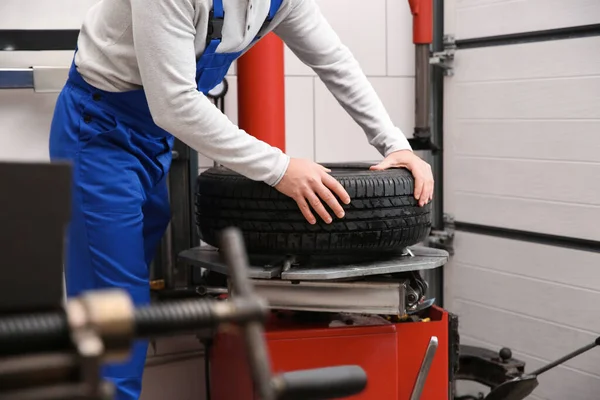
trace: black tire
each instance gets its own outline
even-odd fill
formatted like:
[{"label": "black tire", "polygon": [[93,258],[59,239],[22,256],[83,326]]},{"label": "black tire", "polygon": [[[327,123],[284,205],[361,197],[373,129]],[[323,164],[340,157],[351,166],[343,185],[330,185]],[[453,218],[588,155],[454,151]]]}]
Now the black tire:
[{"label": "black tire", "polygon": [[419,207],[413,195],[413,177],[407,169],[392,169],[384,171],[369,171],[369,164],[324,164],[332,170],[331,175],[339,181],[351,197],[351,203],[343,206],[345,210],[345,217],[341,219],[335,218],[331,224],[326,224],[314,213],[318,223],[312,226],[305,220],[295,201],[262,182],[253,181],[223,167],[210,168],[198,177],[196,197],[196,220],[202,241],[218,248],[218,232],[224,228],[234,226],[242,230],[248,252],[258,254],[320,254],[395,251],[423,241],[428,235],[431,228],[430,205]]}]

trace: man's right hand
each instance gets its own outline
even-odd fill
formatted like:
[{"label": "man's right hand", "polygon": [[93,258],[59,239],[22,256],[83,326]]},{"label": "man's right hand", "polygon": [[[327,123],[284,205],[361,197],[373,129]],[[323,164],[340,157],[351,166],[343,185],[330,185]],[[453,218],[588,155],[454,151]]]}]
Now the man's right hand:
[{"label": "man's right hand", "polygon": [[316,219],[311,211],[311,207],[326,223],[332,223],[332,218],[324,206],[322,201],[328,205],[338,218],[344,218],[344,211],[335,195],[345,204],[350,204],[350,198],[348,194],[341,184],[329,174],[330,170],[312,161],[304,159],[291,158],[289,165],[283,177],[275,187],[275,189],[295,200],[305,218],[311,224],[316,224]]}]

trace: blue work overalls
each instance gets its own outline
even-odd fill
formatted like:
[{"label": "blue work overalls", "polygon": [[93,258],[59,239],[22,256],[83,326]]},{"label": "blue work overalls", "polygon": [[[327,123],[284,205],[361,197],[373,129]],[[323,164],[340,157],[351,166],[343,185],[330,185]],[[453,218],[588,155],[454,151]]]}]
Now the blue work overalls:
[{"label": "blue work overalls", "polygon": [[[75,296],[84,291],[109,287],[119,287],[127,290],[136,305],[148,304],[150,300],[149,279],[149,267],[170,219],[170,211],[166,181],[170,166],[174,137],[153,122],[143,89],[119,93],[107,92],[88,85],[78,72],[73,61],[67,82],[58,99],[52,123],[49,146],[51,159],[55,161],[69,160],[73,167],[72,215],[67,235],[67,248],[65,269],[67,296]],[[214,0],[207,46],[197,63],[197,89],[205,94],[222,81],[231,65],[242,53],[216,53],[220,41],[224,15],[223,0]],[[106,365],[102,376],[116,384],[116,400],[139,399],[148,342],[136,341],[130,361],[123,364]],[[272,0],[268,17],[265,23],[271,21],[283,0]]]}]

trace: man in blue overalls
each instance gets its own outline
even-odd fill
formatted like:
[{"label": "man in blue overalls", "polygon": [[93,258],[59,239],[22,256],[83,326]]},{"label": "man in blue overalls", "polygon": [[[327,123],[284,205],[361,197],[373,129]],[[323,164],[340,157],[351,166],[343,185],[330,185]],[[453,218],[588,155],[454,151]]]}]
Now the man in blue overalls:
[{"label": "man in blue overalls", "polygon": [[[138,306],[149,302],[149,265],[170,218],[165,178],[170,167],[174,137],[221,164],[251,179],[265,182],[295,200],[309,223],[316,223],[313,211],[327,222],[332,221],[322,202],[327,203],[338,218],[343,217],[343,210],[334,194],[347,204],[350,200],[345,190],[323,167],[309,160],[292,158],[241,130],[216,108],[205,94],[223,80],[232,62],[268,32],[274,31],[302,61],[313,69],[344,108],[363,129],[369,141],[385,158],[373,170],[402,166],[410,169],[415,177],[415,196],[422,206],[431,200],[433,189],[433,180],[430,167],[412,152],[405,136],[392,122],[383,105],[348,48],[344,46],[322,15],[314,0],[140,0],[100,0],[89,12],[82,27],[68,81],[58,99],[51,128],[50,153],[52,160],[70,160],[73,165],[73,211],[69,229],[66,268],[67,296],[74,296],[85,290],[109,287],[125,288]],[[116,384],[118,400],[130,400],[139,398],[147,344],[139,341],[128,364],[106,366],[103,376]]]}]

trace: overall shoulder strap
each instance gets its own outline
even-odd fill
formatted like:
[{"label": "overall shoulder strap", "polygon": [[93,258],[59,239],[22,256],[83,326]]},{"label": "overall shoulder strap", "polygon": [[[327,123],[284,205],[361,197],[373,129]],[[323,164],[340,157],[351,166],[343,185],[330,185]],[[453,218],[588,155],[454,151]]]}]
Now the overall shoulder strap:
[{"label": "overall shoulder strap", "polygon": [[223,0],[213,0],[213,8],[212,8],[214,15],[214,17],[219,18],[224,18],[224,13]]},{"label": "overall shoulder strap", "polygon": [[281,6],[283,0],[271,0],[270,4],[270,8],[269,13],[267,20],[270,21],[274,18],[277,12]]},{"label": "overall shoulder strap", "polygon": [[208,26],[206,41],[207,44],[211,42],[212,40],[217,39],[219,40],[222,39],[222,33],[224,18],[224,13],[223,0],[213,0],[213,6],[210,12]]}]

